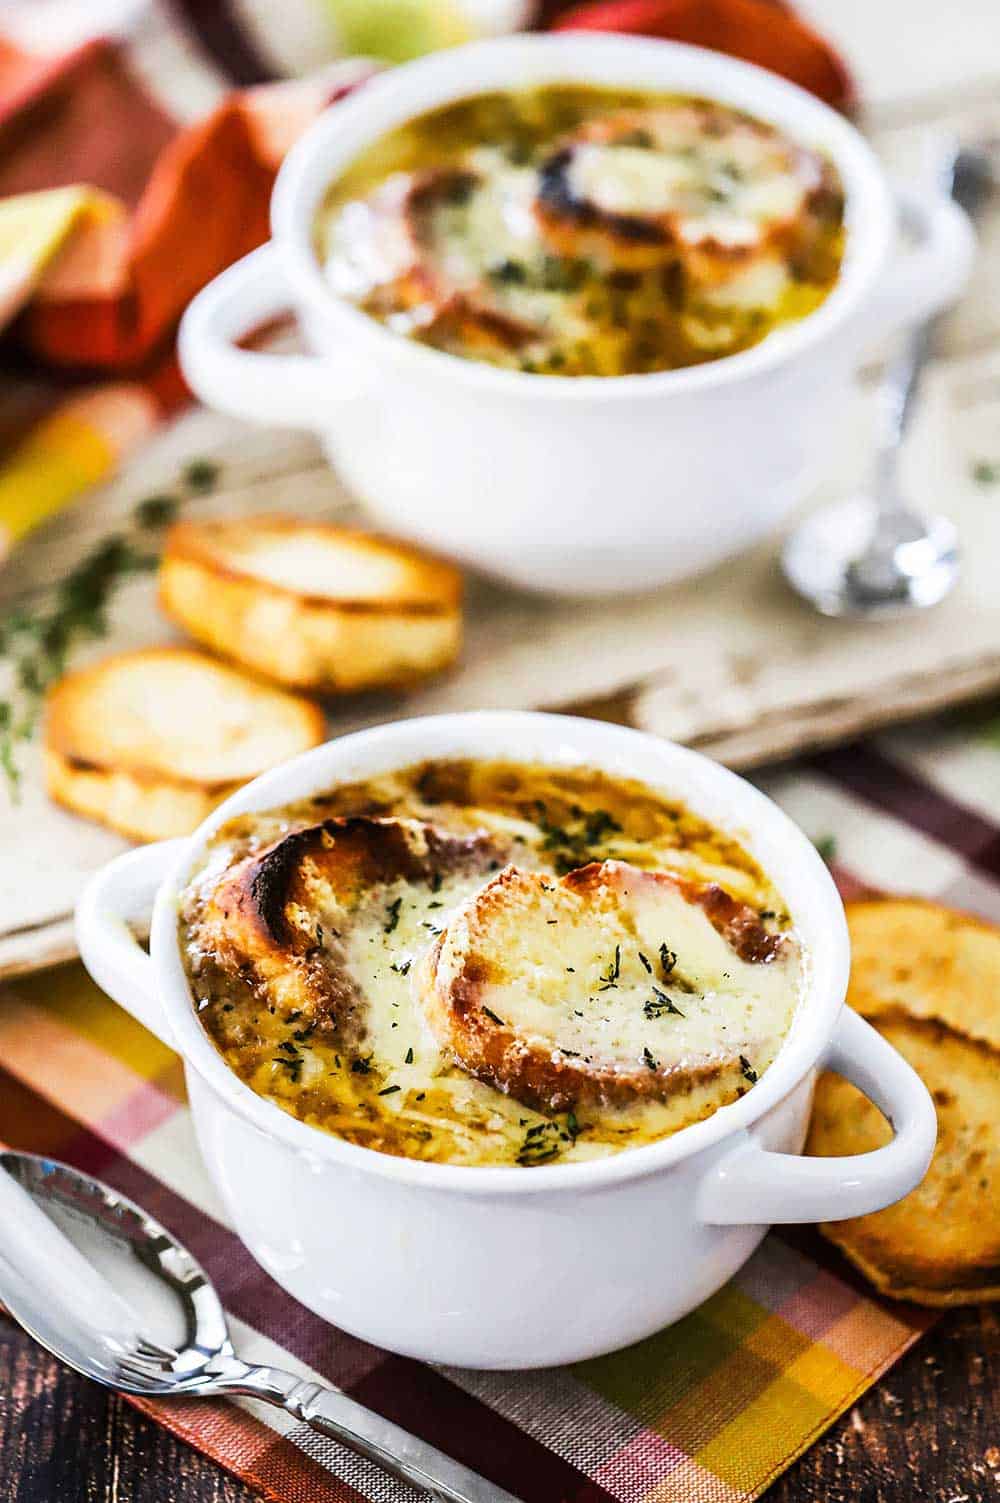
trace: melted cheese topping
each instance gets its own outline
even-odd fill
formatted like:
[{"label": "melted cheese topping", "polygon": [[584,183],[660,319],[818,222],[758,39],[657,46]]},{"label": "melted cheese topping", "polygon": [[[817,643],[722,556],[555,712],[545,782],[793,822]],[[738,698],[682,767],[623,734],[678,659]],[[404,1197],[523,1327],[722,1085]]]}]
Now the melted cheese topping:
[{"label": "melted cheese topping", "polygon": [[764,1065],[787,1030],[798,996],[799,956],[794,943],[768,964],[743,960],[710,922],[703,909],[674,891],[639,881],[630,884],[626,922],[618,907],[601,905],[553,883],[538,911],[528,914],[516,908],[492,928],[499,975],[484,986],[481,1006],[504,1018],[524,1039],[571,1057],[629,1068],[646,1061],[667,1067],[741,1053]]},{"label": "melted cheese topping", "polygon": [[[736,839],[642,785],[589,772],[486,763],[436,763],[335,790],[325,797],[265,815],[241,817],[219,831],[181,900],[181,930],[192,990],[202,1021],[230,1066],[256,1091],[307,1123],[380,1151],[457,1164],[530,1164],[599,1157],[670,1134],[735,1098],[731,1087],[699,1086],[673,1100],[563,1114],[538,1113],[465,1073],[439,1046],[426,1023],[417,992],[421,964],[435,939],[503,861],[555,876],[594,860],[617,859],[638,867],[723,883],[734,896],[759,908],[769,929],[789,934],[788,962],[769,966],[744,964],[689,904],[671,905],[669,943],[678,954],[673,981],[656,980],[684,1015],[648,1013],[644,1005],[654,995],[639,950],[657,965],[662,927],[650,917],[650,932],[627,937],[610,927],[590,954],[582,953],[570,928],[541,922],[544,939],[517,952],[517,996],[497,997],[497,1010],[514,1011],[562,1048],[677,1059],[737,1040],[749,1066],[739,1094],[774,1058],[801,995],[805,970],[782,899]],[[444,873],[437,882],[397,881],[374,884],[346,907],[318,898],[309,916],[331,961],[342,969],[362,1000],[360,1035],[336,1037],[254,985],[248,975],[223,970],[203,943],[199,922],[206,899],[232,863],[294,829],[349,812],[416,819],[456,835],[489,834],[499,855],[483,869]],[[601,987],[619,944],[619,971],[614,988]]]}]

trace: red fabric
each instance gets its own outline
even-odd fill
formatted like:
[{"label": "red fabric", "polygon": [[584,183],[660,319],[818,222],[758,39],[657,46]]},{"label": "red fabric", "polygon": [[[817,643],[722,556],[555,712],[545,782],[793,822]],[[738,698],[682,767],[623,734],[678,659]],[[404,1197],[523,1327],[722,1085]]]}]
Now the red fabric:
[{"label": "red fabric", "polygon": [[[78,276],[71,286],[45,278],[7,336],[18,348],[19,360],[71,374],[137,377],[171,407],[184,399],[173,351],[173,335],[184,305],[219,271],[267,239],[268,203],[276,165],[256,128],[264,111],[289,110],[288,120],[302,123],[324,102],[320,91],[306,109],[253,89],[232,92],[204,121],[181,129],[148,94],[128,65],[127,45],[100,38],[55,58],[29,55],[0,39],[0,196],[83,181],[116,197],[132,215],[102,261],[95,255],[93,280]],[[755,61],[799,82],[841,107],[850,97],[850,80],[835,54],[776,0],[608,0],[556,14],[555,27],[635,32],[693,42]]]},{"label": "red fabric", "polygon": [[835,107],[844,111],[854,104],[853,82],[841,58],[820,36],[776,0],[599,0],[564,11],[555,17],[553,30],[580,29],[638,34],[695,44],[760,65],[800,85]]},{"label": "red fabric", "polygon": [[0,39],[0,197],[83,182],[106,191],[133,207],[139,200],[157,160],[178,129],[129,71],[122,48],[110,41],[98,38],[56,58],[27,54]]}]

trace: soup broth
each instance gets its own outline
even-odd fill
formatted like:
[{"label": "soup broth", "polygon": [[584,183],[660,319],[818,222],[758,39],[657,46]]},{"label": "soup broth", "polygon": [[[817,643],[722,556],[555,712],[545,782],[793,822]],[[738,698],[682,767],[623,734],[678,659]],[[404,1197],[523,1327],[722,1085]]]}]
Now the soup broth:
[{"label": "soup broth", "polygon": [[444,106],[400,126],[367,149],[331,187],[314,226],[316,251],[332,289],[397,333],[456,355],[537,374],[614,376],[684,367],[733,354],[757,344],[780,325],[802,318],[820,305],[836,283],[844,248],[844,203],[837,171],[826,157],[743,112],[700,98],[557,85],[519,93],[492,93]]},{"label": "soup broth", "polygon": [[[266,814],[240,817],[221,827],[182,898],[181,929],[192,994],[203,1024],[231,1069],[260,1095],[310,1125],[380,1152],[455,1164],[529,1166],[602,1157],[667,1136],[750,1090],[778,1051],[801,995],[807,966],[780,893],[737,839],[647,786],[594,771],[498,762],[445,761],[420,764]],[[424,991],[429,963],[482,893],[512,882],[535,882],[543,903],[570,903],[581,871],[641,883],[647,873],[670,885],[669,923],[645,942],[636,927],[604,929],[594,958],[580,949],[579,930],[532,909],[515,925],[527,951],[530,987],[546,977],[540,1008],[562,1033],[543,1060],[563,1083],[544,1101],[515,1078],[468,1066],[430,1025]],[[690,890],[729,907],[731,948],[702,920],[697,934],[677,893]],[[613,1057],[622,1079],[651,1087],[620,1098],[589,1075],[589,1049]],[[512,987],[480,1001],[487,1029],[515,1018],[524,988]],[[693,1060],[738,1059],[735,1071],[682,1074]],[[666,1063],[680,1070],[681,1085],[667,1087]],[[589,905],[579,900],[580,924],[590,923]]]}]

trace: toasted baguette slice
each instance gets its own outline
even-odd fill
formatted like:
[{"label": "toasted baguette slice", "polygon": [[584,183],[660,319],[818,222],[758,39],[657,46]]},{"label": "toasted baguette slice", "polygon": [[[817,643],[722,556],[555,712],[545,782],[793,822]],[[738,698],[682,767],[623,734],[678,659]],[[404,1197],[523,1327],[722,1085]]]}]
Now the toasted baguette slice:
[{"label": "toasted baguette slice", "polygon": [[[939,1022],[918,1020],[899,1014],[880,1017],[879,1030],[919,1073],[935,1099],[938,1119],[938,1139],[930,1169],[920,1185],[895,1205],[874,1214],[821,1226],[824,1234],[845,1252],[880,1291],[891,1296],[934,1306],[962,1305],[1000,1296],[1000,1054],[984,1044],[966,1038]],[[854,1087],[838,1076],[824,1075],[819,1082],[806,1152],[820,1157],[869,1152],[888,1143],[892,1131],[876,1107]]]},{"label": "toasted baguette slice", "polygon": [[163,610],[203,645],[282,684],[326,693],[404,686],[449,665],[462,645],[461,577],[453,567],[399,544],[333,525],[272,516],[178,523],[168,536],[160,570],[159,595]]},{"label": "toasted baguette slice", "polygon": [[969,1038],[978,1039],[1000,1051],[1000,929],[979,917],[920,899],[885,898],[860,900],[846,905],[853,954],[848,1002],[868,1019],[901,1012],[916,1018],[938,1019]]},{"label": "toasted baguette slice", "polygon": [[67,807],[142,841],[190,833],[227,794],[268,768],[322,742],[326,731],[321,710],[309,701],[266,686],[193,650],[165,647],[115,655],[89,668],[64,676],[49,695],[44,748],[45,775],[50,796]]},{"label": "toasted baguette slice", "polygon": [[[430,886],[436,891],[443,880],[462,872],[483,873],[495,862],[495,845],[487,834],[455,836],[416,820],[355,816],[334,818],[287,833],[263,849],[234,861],[210,891],[195,922],[199,954],[210,958],[215,969],[254,984],[270,1005],[284,1012],[293,1009],[312,1025],[336,1030],[345,1043],[365,1036],[367,1001],[351,971],[348,954],[374,929],[380,935],[394,930],[413,887]],[[386,891],[396,893],[395,907],[387,909]]]},{"label": "toasted baguette slice", "polygon": [[733,1100],[769,1061],[798,999],[786,965],[795,951],[794,941],[768,932],[757,914],[714,885],[703,886],[660,872],[645,872],[617,860],[588,865],[559,880],[508,866],[458,909],[423,962],[418,984],[424,1013],[437,1038],[466,1070],[538,1110],[557,1111],[587,1103],[624,1105],[646,1098],[663,1100],[717,1080],[722,1100]]}]

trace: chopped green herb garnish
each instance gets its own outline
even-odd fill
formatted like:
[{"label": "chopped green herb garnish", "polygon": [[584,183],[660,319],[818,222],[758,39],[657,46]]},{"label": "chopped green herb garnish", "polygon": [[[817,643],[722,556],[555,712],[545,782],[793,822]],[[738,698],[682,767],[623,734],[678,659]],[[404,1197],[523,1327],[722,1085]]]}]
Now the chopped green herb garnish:
[{"label": "chopped green herb garnish", "polygon": [[488,276],[494,281],[507,284],[523,284],[527,279],[527,270],[523,263],[510,258],[507,258],[489,269]]},{"label": "chopped green herb garnish", "polygon": [[751,1084],[756,1083],[759,1077],[757,1072],[752,1066],[747,1058],[742,1053],[739,1057],[739,1061],[744,1078]]},{"label": "chopped green herb garnish", "polygon": [[412,964],[412,959],[409,958],[400,964],[394,962],[390,964],[390,969],[397,974],[405,977],[408,973]]},{"label": "chopped green herb garnish", "polygon": [[642,952],[638,952],[638,957],[645,970],[652,975],[652,966],[648,959]]},{"label": "chopped green herb garnish", "polygon": [[643,1009],[645,1016],[650,1019],[657,1019],[667,1015],[675,1015],[683,1018],[685,1015],[665,992],[654,986],[654,998],[645,1002]]},{"label": "chopped green herb garnish", "polygon": [[646,1065],[650,1070],[657,1070],[659,1066],[658,1062],[651,1052],[648,1046],[644,1046],[643,1053],[643,1058]]},{"label": "chopped green herb garnish", "polygon": [[621,945],[616,943],[614,958],[607,971],[601,974],[599,990],[603,991],[617,986],[618,979],[620,974],[621,952]]},{"label": "chopped green herb garnish", "polygon": [[1000,462],[979,459],[975,462],[972,469],[973,478],[980,484],[991,485],[1000,481]]},{"label": "chopped green herb garnish", "polygon": [[488,1007],[483,1006],[482,1010],[485,1015],[499,1026],[506,1027],[506,1023]]},{"label": "chopped green herb garnish", "polygon": [[355,1057],[351,1062],[351,1072],[357,1074],[366,1075],[371,1072],[371,1066],[372,1054],[364,1057]]},{"label": "chopped green herb garnish", "polygon": [[297,1052],[288,1057],[279,1054],[272,1057],[275,1063],[286,1068],[293,1084],[299,1084],[303,1063]]},{"label": "chopped green herb garnish", "polygon": [[678,957],[676,953],[669,949],[665,942],[659,946],[659,955],[662,974],[665,979],[669,979],[676,966]]},{"label": "chopped green herb garnish", "polygon": [[380,1090],[377,1094],[381,1097],[387,1096],[394,1093],[399,1092],[401,1088],[398,1084],[394,1084]]},{"label": "chopped green herb garnish", "polygon": [[157,557],[139,552],[123,535],[114,535],[98,545],[58,584],[43,606],[15,606],[0,617],[0,650],[12,664],[15,693],[4,703],[0,732],[0,765],[12,797],[17,797],[21,774],[16,753],[17,744],[28,740],[36,730],[45,693],[66,670],[69,652],[81,640],[106,636],[108,628],[107,609],[113,591],[123,578],[156,567]]},{"label": "chopped green herb garnish", "polygon": [[441,935],[444,929],[427,920],[422,921],[422,927],[426,928],[430,933],[436,937]]},{"label": "chopped green herb garnish", "polygon": [[588,844],[593,845],[599,844],[608,834],[621,832],[622,826],[605,810],[599,809],[591,812],[585,817],[584,838]]},{"label": "chopped green herb garnish", "polygon": [[203,458],[190,460],[183,470],[183,479],[192,491],[204,495],[214,489],[220,473],[220,466],[212,461]]},{"label": "chopped green herb garnish", "polygon": [[395,931],[398,925],[403,898],[400,896],[395,899],[388,905],[387,910],[388,917],[383,926],[384,933],[389,934]]},{"label": "chopped green herb garnish", "polygon": [[408,1049],[403,1063],[412,1064],[414,1059],[414,1055],[412,1046],[408,1048]]},{"label": "chopped green herb garnish", "polygon": [[167,494],[151,495],[139,503],[135,510],[135,519],[140,527],[151,529],[164,526],[176,516],[180,504],[176,498]]}]

